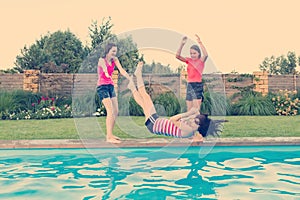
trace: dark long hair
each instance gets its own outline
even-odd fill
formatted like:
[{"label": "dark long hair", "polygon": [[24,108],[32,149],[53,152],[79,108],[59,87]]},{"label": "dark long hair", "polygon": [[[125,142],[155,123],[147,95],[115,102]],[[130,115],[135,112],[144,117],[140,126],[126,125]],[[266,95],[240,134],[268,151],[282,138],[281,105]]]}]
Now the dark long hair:
[{"label": "dark long hair", "polygon": [[209,118],[207,114],[201,114],[196,116],[197,120],[198,118],[198,126],[199,124],[198,130],[200,134],[204,137],[210,136],[219,137],[219,133],[223,132],[222,131],[222,128],[221,123],[226,122],[228,121],[226,120],[213,120]]},{"label": "dark long hair", "polygon": [[105,46],[103,58],[107,57],[106,56],[112,48],[112,47],[116,47],[117,45],[114,43],[109,43]]}]

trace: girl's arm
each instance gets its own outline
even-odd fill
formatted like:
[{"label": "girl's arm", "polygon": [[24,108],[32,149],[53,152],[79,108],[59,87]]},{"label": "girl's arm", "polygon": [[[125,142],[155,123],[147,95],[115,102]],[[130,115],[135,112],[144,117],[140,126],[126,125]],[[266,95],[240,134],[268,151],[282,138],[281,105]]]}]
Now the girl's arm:
[{"label": "girl's arm", "polygon": [[170,121],[174,123],[175,125],[176,126],[180,128],[182,132],[182,137],[187,138],[185,137],[190,137],[194,134],[195,130],[189,125],[185,123],[182,123],[182,121],[187,120],[190,118],[194,118],[199,114],[199,110],[196,108],[192,108],[190,111],[180,114],[174,116],[170,118]]},{"label": "girl's arm", "polygon": [[115,56],[114,61],[115,63],[122,76],[123,76],[127,79],[130,79],[130,77],[126,71],[124,69],[119,61],[120,60],[116,57]]},{"label": "girl's arm", "polygon": [[170,117],[170,121],[174,122],[172,123],[178,122],[182,119],[186,119],[192,117],[190,116],[195,116],[199,114],[199,112],[197,108],[193,108],[187,112],[183,113]]},{"label": "girl's arm", "polygon": [[183,121],[193,117],[194,119],[196,115],[200,113],[199,112],[198,109],[191,109],[191,110],[185,113],[179,114],[174,116],[170,118],[170,122],[171,120],[178,128],[179,126],[182,131],[183,137],[188,137],[192,136],[194,131],[192,127],[189,125],[181,122]]},{"label": "girl's arm", "polygon": [[185,58],[181,56],[181,52],[183,47],[185,44],[187,40],[187,37],[186,36],[184,37],[183,38],[180,45],[179,49],[177,50],[176,57],[177,59],[183,62],[186,62],[186,59]]},{"label": "girl's arm", "polygon": [[102,68],[104,73],[107,78],[111,78],[112,77],[108,74],[107,67],[106,66],[103,58],[100,58],[98,62],[98,67],[101,67]]},{"label": "girl's arm", "polygon": [[201,49],[202,53],[200,60],[201,59],[204,63],[206,61],[208,57],[208,53],[207,53],[206,49],[201,41],[199,36],[196,34],[197,41]]}]

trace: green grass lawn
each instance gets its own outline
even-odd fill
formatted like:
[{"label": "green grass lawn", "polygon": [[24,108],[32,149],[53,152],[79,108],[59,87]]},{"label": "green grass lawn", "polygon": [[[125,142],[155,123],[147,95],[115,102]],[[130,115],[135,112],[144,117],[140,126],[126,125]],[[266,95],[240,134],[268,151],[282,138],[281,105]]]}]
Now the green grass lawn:
[{"label": "green grass lawn", "polygon": [[[92,118],[88,118],[72,119],[74,118],[64,119],[36,120],[21,120],[17,121],[9,120],[0,120],[0,140],[34,139],[77,139],[104,138],[105,134],[105,117],[100,117],[98,118],[94,117]],[[230,120],[224,124],[224,130],[220,137],[300,137],[300,115],[296,116],[229,116],[224,119]],[[140,138],[159,137],[149,133],[144,124],[144,117],[122,117],[118,117],[114,131],[114,134],[122,138]]]}]

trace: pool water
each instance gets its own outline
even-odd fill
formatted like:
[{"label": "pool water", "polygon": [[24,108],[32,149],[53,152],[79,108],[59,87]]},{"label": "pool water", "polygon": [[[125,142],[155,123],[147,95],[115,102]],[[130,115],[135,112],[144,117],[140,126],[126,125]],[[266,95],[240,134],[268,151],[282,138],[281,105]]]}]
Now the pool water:
[{"label": "pool water", "polygon": [[105,149],[42,149],[26,150],[22,149],[10,150],[0,150],[0,199],[81,199],[85,200],[98,199],[215,199],[300,199],[300,146],[255,146],[251,147],[201,147],[139,148]]}]

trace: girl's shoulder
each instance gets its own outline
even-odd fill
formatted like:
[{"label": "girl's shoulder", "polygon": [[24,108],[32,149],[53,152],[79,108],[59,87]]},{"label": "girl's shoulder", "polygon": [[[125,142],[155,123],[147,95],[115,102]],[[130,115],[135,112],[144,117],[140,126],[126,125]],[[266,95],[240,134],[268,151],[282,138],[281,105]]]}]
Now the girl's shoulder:
[{"label": "girl's shoulder", "polygon": [[101,67],[102,65],[102,68],[104,64],[105,66],[105,62],[103,58],[99,58],[98,63],[98,67]]},{"label": "girl's shoulder", "polygon": [[98,61],[98,63],[102,63],[100,64],[105,63],[106,63],[104,58],[100,57]]},{"label": "girl's shoulder", "polygon": [[189,57],[185,57],[185,61],[187,64],[191,62],[192,58]]},{"label": "girl's shoulder", "polygon": [[99,61],[105,61],[105,58],[101,57],[100,56]]}]

